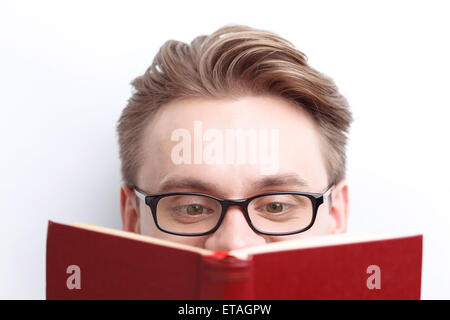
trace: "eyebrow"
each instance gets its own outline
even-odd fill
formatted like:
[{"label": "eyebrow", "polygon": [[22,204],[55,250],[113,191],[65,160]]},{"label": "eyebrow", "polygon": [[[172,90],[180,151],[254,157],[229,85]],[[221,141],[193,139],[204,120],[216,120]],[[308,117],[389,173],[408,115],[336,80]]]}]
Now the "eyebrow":
[{"label": "eyebrow", "polygon": [[[197,178],[189,177],[184,178],[178,177],[180,178],[169,178],[161,183],[156,193],[165,193],[182,189],[194,189],[206,193],[211,193],[220,194],[221,191],[216,184],[203,181]],[[306,180],[302,178],[298,175],[293,173],[287,173],[289,174],[284,174],[265,176],[261,179],[250,183],[251,190],[258,190],[273,187],[277,187],[286,186],[303,188],[309,186]]]},{"label": "eyebrow", "polygon": [[178,178],[168,179],[162,183],[160,185],[156,193],[164,193],[179,189],[195,189],[204,192],[218,192],[219,190],[215,184],[208,183],[196,178],[186,177],[188,178]]},{"label": "eyebrow", "polygon": [[256,181],[251,184],[252,188],[257,189],[263,189],[269,187],[283,186],[304,187],[308,187],[307,181],[296,174],[288,173],[289,174],[284,174],[267,176],[260,180]]}]

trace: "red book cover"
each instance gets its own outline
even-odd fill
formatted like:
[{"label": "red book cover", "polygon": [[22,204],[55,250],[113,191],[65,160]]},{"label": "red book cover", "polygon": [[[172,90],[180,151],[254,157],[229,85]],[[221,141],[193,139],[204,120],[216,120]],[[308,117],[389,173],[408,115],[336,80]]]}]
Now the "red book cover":
[{"label": "red book cover", "polygon": [[84,224],[64,225],[49,221],[47,240],[46,299],[212,299],[420,299],[422,255],[422,236],[399,237],[342,235],[281,242],[263,246],[226,252],[217,252],[196,248],[132,233]]}]

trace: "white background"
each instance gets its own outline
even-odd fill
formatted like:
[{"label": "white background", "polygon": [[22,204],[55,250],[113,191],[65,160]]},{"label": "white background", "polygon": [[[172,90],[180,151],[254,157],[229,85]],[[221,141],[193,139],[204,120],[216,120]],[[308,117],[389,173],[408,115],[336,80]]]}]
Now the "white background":
[{"label": "white background", "polygon": [[449,142],[450,21],[447,1],[350,1],[226,1],[96,1],[2,1],[0,5],[0,215],[0,299],[45,299],[45,250],[47,221],[51,219],[63,223],[78,221],[120,228],[119,197],[120,178],[117,141],[115,125],[131,93],[130,80],[143,73],[164,41],[174,39],[189,42],[197,35],[210,33],[226,24],[237,23],[272,31],[291,41],[308,56],[311,65],[334,79],[351,104],[355,119],[348,148],[348,176],[351,198],[350,232],[383,230],[400,234],[424,234],[422,299],[450,299],[450,277]]}]

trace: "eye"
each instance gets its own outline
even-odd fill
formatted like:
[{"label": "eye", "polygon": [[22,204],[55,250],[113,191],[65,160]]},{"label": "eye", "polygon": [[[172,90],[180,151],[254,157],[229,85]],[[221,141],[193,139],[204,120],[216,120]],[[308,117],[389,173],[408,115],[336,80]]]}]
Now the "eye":
[{"label": "eye", "polygon": [[285,206],[287,206],[283,204],[278,202],[274,202],[266,204],[265,209],[270,213],[279,213],[283,211]]},{"label": "eye", "polygon": [[185,205],[187,214],[192,215],[198,215],[204,213],[205,208],[202,206],[198,204],[191,204],[193,205],[187,205],[186,207]]},{"label": "eye", "polygon": [[193,217],[200,216],[206,214],[214,213],[214,210],[209,209],[206,207],[202,205],[198,204],[186,204],[188,205],[183,205],[175,207],[173,207],[172,212],[177,212],[181,214]]}]

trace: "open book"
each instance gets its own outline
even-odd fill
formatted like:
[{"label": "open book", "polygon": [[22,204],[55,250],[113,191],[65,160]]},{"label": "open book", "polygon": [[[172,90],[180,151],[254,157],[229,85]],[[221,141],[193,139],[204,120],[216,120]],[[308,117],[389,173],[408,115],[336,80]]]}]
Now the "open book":
[{"label": "open book", "polygon": [[46,293],[48,299],[420,299],[422,256],[422,236],[392,237],[381,233],[367,234],[344,234],[285,241],[226,252],[208,250],[123,231],[81,223],[76,223],[70,226],[49,221],[47,240]]}]

